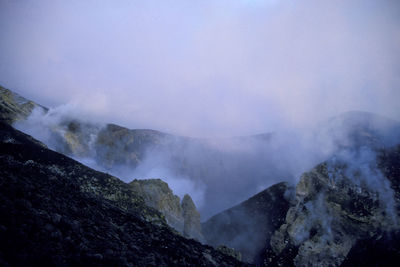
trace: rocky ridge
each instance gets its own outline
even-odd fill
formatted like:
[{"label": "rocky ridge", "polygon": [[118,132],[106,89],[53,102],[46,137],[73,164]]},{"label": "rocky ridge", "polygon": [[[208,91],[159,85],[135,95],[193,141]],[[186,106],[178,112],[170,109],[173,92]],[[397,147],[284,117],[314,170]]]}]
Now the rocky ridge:
[{"label": "rocky ridge", "polygon": [[[205,184],[205,202],[200,209],[203,216],[207,217],[229,207],[234,203],[231,196],[235,195],[240,201],[248,198],[249,191],[254,192],[251,187],[257,187],[254,182],[238,184],[234,183],[222,194],[218,189],[231,180],[244,181],[240,178],[245,176],[253,181],[257,181],[267,176],[274,176],[276,164],[270,164],[268,160],[270,154],[265,152],[261,147],[270,144],[272,134],[262,134],[244,137],[213,139],[207,139],[184,137],[147,129],[129,129],[113,124],[107,124],[95,123],[76,116],[75,111],[64,108],[47,109],[35,104],[35,108],[27,110],[23,116],[19,116],[20,109],[14,110],[18,118],[10,120],[15,128],[27,133],[44,142],[51,149],[79,160],[98,170],[112,173],[121,178],[126,180],[134,178],[126,176],[126,172],[117,172],[120,168],[133,173],[138,167],[147,166],[145,170],[135,176],[141,178],[149,178],[148,173],[154,167],[168,169],[172,175],[183,177],[199,187]],[[0,98],[5,101],[0,104],[6,106],[11,103],[8,95],[17,95],[11,91],[4,88],[0,93]],[[258,165],[264,165],[266,169],[258,169]]]},{"label": "rocky ridge", "polygon": [[29,116],[34,108],[40,106],[32,101],[28,100],[17,94],[12,92],[4,87],[0,86],[0,121],[2,121],[10,124],[18,120],[25,119]]},{"label": "rocky ridge", "polygon": [[146,205],[144,199],[132,191],[129,185],[110,175],[93,170],[69,158],[48,149],[28,136],[15,130],[6,124],[0,123],[0,166],[0,240],[0,265],[17,265],[30,266],[45,265],[74,266],[78,265],[97,266],[187,266],[191,265],[204,266],[241,266],[245,265],[232,257],[190,239],[185,238],[173,231],[166,223],[163,215],[156,210]]},{"label": "rocky ridge", "polygon": [[[60,118],[58,125],[53,125],[48,129],[43,129],[43,131],[49,131],[55,141],[50,144],[52,149],[67,155],[78,157],[94,157],[103,169],[108,169],[115,165],[125,164],[131,166],[137,166],[143,158],[145,151],[144,147],[150,144],[155,145],[160,144],[166,135],[157,131],[149,130],[131,130],[112,124],[108,124],[104,126],[88,123],[67,118]],[[184,217],[180,201],[176,195],[175,197],[168,185],[160,180],[147,180],[144,182],[132,182],[130,189],[137,189],[140,187],[134,185],[141,184],[140,188],[146,190],[135,190],[135,193],[140,195],[146,200],[146,204],[160,211],[165,217],[168,224],[184,235],[198,240],[203,241],[201,233],[200,219],[196,207],[193,205],[190,215]],[[51,112],[47,116],[52,116],[51,111],[33,102],[26,99],[7,89],[0,87],[0,101],[1,120],[9,124],[18,123],[18,121],[26,119],[33,111],[41,113]],[[91,184],[86,186],[87,191],[95,188],[99,191],[99,184]],[[110,192],[116,188],[102,188],[102,194],[106,196],[105,191]],[[162,203],[158,203],[156,198],[163,199]],[[87,179],[84,175],[83,179]]]},{"label": "rocky ridge", "polygon": [[[343,263],[350,262],[357,265],[363,262],[361,257],[356,259],[355,255],[360,251],[360,242],[378,243],[384,240],[378,241],[385,236],[398,236],[400,215],[399,208],[400,201],[398,188],[399,180],[398,171],[400,167],[399,162],[392,162],[389,169],[398,173],[394,176],[384,170],[382,166],[388,162],[382,160],[383,155],[389,158],[398,157],[400,147],[390,150],[382,150],[376,154],[369,150],[362,147],[357,153],[351,153],[353,162],[340,160],[336,157],[317,166],[309,172],[304,173],[296,187],[296,194],[295,201],[290,207],[286,215],[284,223],[280,227],[273,235],[264,255],[264,266],[339,266]],[[398,249],[399,242],[395,238],[395,242],[386,242],[386,252],[392,256],[399,258]],[[383,257],[383,253],[376,257]],[[378,161],[374,160],[378,155]]]},{"label": "rocky ridge", "polygon": [[143,197],[147,205],[154,208],[163,214],[168,224],[187,237],[193,238],[204,243],[204,238],[202,235],[200,221],[200,216],[190,196],[186,194],[182,200],[177,196],[173,194],[172,190],[168,186],[168,184],[159,179],[147,179],[143,180],[134,180],[129,184],[132,190]]},{"label": "rocky ridge", "polygon": [[[325,130],[318,133],[324,142],[327,134],[334,138],[329,140],[336,149],[330,159],[302,175],[296,187],[295,196],[274,220],[279,221],[266,235],[260,231],[262,237],[266,237],[264,244],[265,248],[255,257],[257,263],[267,266],[310,266],[367,265],[373,262],[391,262],[385,259],[399,260],[400,243],[398,227],[399,207],[399,147],[387,148],[399,142],[399,123],[364,112],[350,112],[328,122],[328,127],[321,127]],[[139,162],[146,153],[140,154],[142,142],[128,136],[135,131],[116,126],[111,126],[106,130],[114,133],[104,138],[104,144],[112,149],[98,152],[113,166],[128,158],[130,163]],[[67,147],[85,154],[85,147],[80,145],[83,139],[85,143],[93,141],[85,125],[79,122],[75,124],[68,120],[60,132],[67,137]],[[231,236],[240,235],[249,230],[257,232],[263,227],[258,225],[252,225],[246,229],[236,216],[229,215],[222,223],[214,221],[216,228],[233,232]],[[219,240],[208,233],[204,237],[216,246],[220,243],[234,243],[228,235],[223,234]],[[186,158],[171,154],[171,159],[177,163],[183,171],[192,171],[185,162]],[[219,171],[225,167],[225,162],[214,154],[210,154],[209,160],[217,162]],[[165,140],[156,133],[154,141],[156,147],[165,147]],[[126,144],[112,141],[116,136],[132,146],[132,152],[127,148]],[[183,203],[179,203],[171,199],[175,206],[172,210],[182,211]],[[234,256],[235,252],[222,245],[219,249]],[[251,248],[254,242],[251,238],[241,242]],[[117,158],[125,153],[133,156],[133,152],[140,156]],[[147,220],[158,223],[158,218],[151,215]],[[194,170],[197,174],[204,174],[202,168]],[[264,220],[268,221],[271,217],[266,212]],[[92,185],[84,187],[90,193]],[[260,215],[251,214],[251,219]],[[95,127],[93,131],[102,131]],[[184,147],[188,143],[179,143]],[[212,225],[203,228],[212,229]],[[116,197],[111,194],[110,200]],[[70,135],[71,131],[78,134]],[[13,142],[11,137],[7,142]],[[203,166],[209,166],[202,161]],[[229,180],[222,180],[223,184]],[[179,224],[180,230],[183,223]]]},{"label": "rocky ridge", "polygon": [[287,183],[279,183],[268,188],[236,206],[220,213],[214,216],[202,224],[203,232],[208,244],[218,247],[220,245],[225,245],[234,249],[241,253],[243,260],[250,262],[258,262],[258,255],[264,248],[266,243],[269,243],[271,237],[284,221],[284,217],[289,207],[289,203],[293,188]]},{"label": "rocky ridge", "polygon": [[184,228],[183,232],[186,236],[191,237],[193,237],[198,240],[204,243],[205,241],[202,231],[200,219],[200,215],[191,197],[187,194],[185,194],[183,198],[181,203],[184,221]]},{"label": "rocky ridge", "polygon": [[[400,146],[396,146],[400,141],[399,123],[376,115],[363,112],[349,112],[330,121],[316,137],[326,136],[325,130],[332,136],[330,140],[336,149],[330,158],[302,175],[297,184],[292,198],[279,197],[277,202],[260,198],[262,205],[257,208],[256,201],[250,201],[245,209],[244,203],[215,216],[203,224],[204,235],[211,245],[226,244],[242,252],[246,261],[252,261],[259,265],[270,266],[367,266],[374,262],[376,266],[392,266],[390,262],[397,262],[400,258],[400,233],[399,228],[400,208]],[[266,228],[266,222],[272,218],[278,222],[267,234],[261,230]],[[272,204],[273,209],[260,212],[268,202]],[[245,250],[257,243],[265,245],[257,245],[258,249]],[[254,242],[255,238],[243,233],[252,233],[260,242]],[[279,208],[278,203],[286,203],[286,206]],[[258,216],[262,223],[255,224]],[[245,210],[254,210],[253,215]],[[274,210],[281,212],[274,214]]]}]

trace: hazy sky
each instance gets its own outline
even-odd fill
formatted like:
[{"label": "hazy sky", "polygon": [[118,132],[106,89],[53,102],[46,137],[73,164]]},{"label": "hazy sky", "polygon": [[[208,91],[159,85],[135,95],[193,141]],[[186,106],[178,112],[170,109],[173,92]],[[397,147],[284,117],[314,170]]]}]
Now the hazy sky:
[{"label": "hazy sky", "polygon": [[0,0],[0,84],[49,107],[70,103],[77,112],[105,121],[114,122],[132,128],[151,128],[184,135],[209,136],[243,135],[276,130],[283,127],[299,127],[350,110],[365,110],[400,119],[400,1],[372,0],[280,0],[117,0],[42,1],[38,0]]}]

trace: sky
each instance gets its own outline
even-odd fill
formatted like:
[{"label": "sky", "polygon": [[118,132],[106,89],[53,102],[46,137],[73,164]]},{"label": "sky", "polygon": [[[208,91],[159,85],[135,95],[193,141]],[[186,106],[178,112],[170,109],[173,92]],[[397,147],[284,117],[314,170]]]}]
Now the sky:
[{"label": "sky", "polygon": [[385,0],[334,0],[330,1],[308,0],[141,0],[96,0],[65,1],[51,0],[0,0],[0,84],[47,107],[72,106],[75,113],[87,118],[119,124],[131,128],[149,128],[182,135],[206,137],[247,135],[293,128],[300,128],[350,110],[362,110],[376,113],[395,119],[400,119],[400,2]]}]

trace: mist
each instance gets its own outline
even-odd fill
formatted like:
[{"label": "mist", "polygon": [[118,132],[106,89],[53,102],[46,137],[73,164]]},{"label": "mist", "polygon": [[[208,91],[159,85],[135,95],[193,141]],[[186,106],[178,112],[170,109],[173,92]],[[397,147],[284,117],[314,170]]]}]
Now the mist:
[{"label": "mist", "polygon": [[[351,150],[366,146],[376,150],[397,144],[400,137],[400,123],[375,114],[363,112],[349,112],[301,130],[284,131],[239,137],[221,138],[197,138],[178,136],[151,130],[132,130],[112,124],[94,123],[76,113],[74,106],[66,106],[47,110],[37,107],[26,120],[15,122],[14,127],[42,141],[52,149],[68,155],[77,160],[97,170],[109,173],[127,182],[137,179],[159,178],[167,182],[174,193],[182,198],[185,194],[189,194],[193,199],[204,220],[215,214],[238,204],[275,183],[285,181],[295,185],[303,173],[321,162],[350,149]],[[346,160],[351,161],[352,157],[348,156]]]},{"label": "mist", "polygon": [[[111,173],[126,181],[136,178],[160,178],[167,181],[178,195],[189,193],[199,208],[204,219],[245,199],[277,182],[284,181],[296,183],[302,173],[332,155],[339,149],[357,142],[348,132],[358,124],[346,124],[344,120],[329,119],[352,110],[361,110],[382,115],[387,125],[376,125],[378,129],[392,129],[397,122],[385,118],[400,119],[400,78],[400,6],[396,1],[360,0],[319,2],[315,0],[297,1],[247,0],[185,1],[181,0],[149,1],[34,1],[0,1],[0,31],[3,37],[0,46],[0,83],[24,96],[50,108],[49,112],[35,111],[26,122],[19,122],[16,127],[43,141],[51,148],[69,155],[94,168]],[[131,132],[111,127],[106,123],[113,123],[131,129],[153,129],[161,132],[146,132],[150,137],[143,137],[140,130]],[[144,143],[124,144],[124,137],[138,134]],[[360,116],[347,116],[348,121],[359,121]],[[385,131],[385,140],[396,140]],[[363,125],[370,125],[369,118]]]},{"label": "mist", "polygon": [[297,1],[269,0],[143,1],[24,1],[5,1],[0,1],[0,31],[2,35],[0,46],[0,83],[24,96],[48,107],[55,107],[66,104],[73,105],[80,116],[95,118],[101,122],[111,122],[131,128],[148,128],[179,135],[201,137],[217,137],[240,136],[298,128],[302,129],[343,112],[351,110],[362,110],[376,113],[398,120],[400,116],[400,80],[398,76],[400,69],[400,5],[398,1],[382,0],[319,1],[315,0]]},{"label": "mist", "polygon": [[[400,143],[400,2],[395,0],[335,0],[329,1],[307,0],[116,0],[24,0],[18,1],[0,0],[0,84],[39,104],[25,120],[16,121],[13,126],[41,141],[50,148],[66,155],[94,169],[113,175],[128,183],[136,179],[161,178],[182,199],[185,194],[190,194],[205,226],[214,215],[239,204],[276,183],[288,182],[282,198],[272,196],[267,202],[278,209],[289,208],[288,213],[274,216],[254,208],[236,206],[234,216],[216,216],[212,226],[214,239],[244,252],[244,260],[257,260],[256,254],[275,242],[282,242],[282,248],[293,243],[300,251],[327,248],[344,248],[338,255],[328,252],[327,257],[337,258],[356,241],[357,234],[345,235],[347,215],[332,205],[330,198],[344,196],[355,216],[359,216],[358,204],[365,200],[372,204],[371,229],[391,232],[399,230],[398,185],[389,174],[392,166],[380,161],[392,147]],[[303,178],[324,167],[324,188],[304,201],[301,189]],[[282,227],[272,222],[276,219],[292,229],[291,241],[279,232]],[[234,231],[225,235],[218,233],[227,223]],[[362,233],[369,221],[357,229]]]}]

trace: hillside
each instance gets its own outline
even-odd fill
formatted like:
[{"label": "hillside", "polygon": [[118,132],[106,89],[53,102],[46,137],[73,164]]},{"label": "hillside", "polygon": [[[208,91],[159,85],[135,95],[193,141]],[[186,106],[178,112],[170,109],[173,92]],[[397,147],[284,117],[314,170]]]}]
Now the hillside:
[{"label": "hillside", "polygon": [[130,190],[129,185],[110,175],[93,170],[67,157],[47,149],[44,145],[5,124],[0,123],[1,174],[0,179],[0,235],[2,241],[0,245],[0,261],[2,265],[81,265],[97,266],[102,265],[125,266],[129,265],[140,266],[184,266],[191,265],[208,266],[212,265],[225,266],[243,266],[236,259],[190,239],[186,239],[168,227],[163,216],[156,210],[145,205],[143,198]]},{"label": "hillside", "polygon": [[303,174],[296,187],[295,200],[291,205],[285,217],[285,221],[273,235],[264,254],[264,266],[338,266],[342,264],[352,266],[370,266],[373,262],[379,266],[394,266],[400,258],[399,234],[400,204],[399,177],[400,169],[400,146],[374,151],[365,147],[337,156],[317,166],[310,171]]},{"label": "hillside", "polygon": [[[45,138],[46,143],[53,149],[66,155],[78,157],[81,156],[97,155],[98,163],[96,166],[101,166],[100,170],[108,170],[108,166],[124,164],[134,166],[138,164],[138,160],[143,157],[144,149],[148,144],[157,142],[166,135],[156,131],[150,130],[130,130],[116,125],[110,124],[100,130],[98,125],[71,120],[67,119],[58,121],[59,124],[42,126],[38,121],[38,129],[34,134],[45,132],[49,132],[50,140]],[[201,233],[200,218],[195,205],[191,216],[184,217],[184,212],[181,208],[180,198],[174,194],[167,184],[161,182],[157,179],[148,179],[146,182],[152,190],[135,190],[136,187],[130,185],[129,189],[135,191],[135,193],[145,199],[145,204],[154,207],[166,217],[166,222],[176,230],[188,237],[194,238],[198,240],[203,240]],[[2,116],[3,121],[9,124],[18,123],[25,120],[33,113],[38,112],[51,113],[51,111],[4,88],[0,88],[0,107],[3,111]],[[164,205],[173,206],[175,210],[179,210],[179,212],[171,213],[171,209],[166,209],[161,206],[154,205],[152,198],[154,194],[153,191],[160,193],[159,198],[165,198]],[[90,144],[93,131],[99,131],[95,142],[100,144],[94,152],[90,150]],[[109,191],[114,189],[103,188],[103,190]],[[187,232],[184,231],[183,225],[186,225]],[[129,151],[129,155],[120,151]],[[178,219],[171,219],[176,216]],[[64,126],[66,130],[62,130]],[[143,183],[139,181],[135,183]],[[162,188],[161,192],[158,188]]]},{"label": "hillside", "polygon": [[[46,109],[35,103],[34,109],[30,109],[23,113],[20,108],[14,108],[12,113],[8,113],[3,116],[13,118],[8,120],[18,129],[33,136],[44,143],[51,149],[71,157],[95,169],[113,174],[127,182],[137,178],[163,178],[176,177],[189,183],[192,188],[190,192],[181,192],[181,198],[187,193],[191,195],[196,205],[199,200],[194,198],[194,192],[198,194],[204,203],[199,208],[201,214],[204,219],[245,199],[257,192],[257,187],[264,187],[265,178],[282,177],[289,176],[286,170],[279,169],[271,162],[273,155],[268,152],[272,134],[262,134],[245,137],[210,139],[192,138],[173,135],[147,129],[130,129],[113,124],[99,124],[71,116],[68,112],[63,112],[57,109]],[[7,106],[20,107],[17,100],[20,96],[9,90],[3,89],[0,95],[1,101],[0,106]],[[231,184],[222,192],[218,189],[226,184]],[[248,181],[243,180],[242,177],[247,177]]]},{"label": "hillside", "polygon": [[373,146],[357,146],[341,152],[302,175],[294,191],[284,183],[275,185],[263,191],[246,201],[211,218],[203,224],[204,235],[209,244],[216,246],[223,244],[233,247],[242,253],[243,259],[261,266],[395,266],[400,259],[400,145],[392,147],[380,148]]},{"label": "hillside", "polygon": [[286,183],[280,183],[266,189],[238,205],[233,207],[214,216],[202,224],[203,232],[208,244],[215,246],[223,244],[233,248],[241,253],[243,260],[250,262],[255,262],[258,255],[269,241],[272,235],[280,226],[283,222],[287,211],[289,208],[289,203],[293,188]]},{"label": "hillside", "polygon": [[[47,110],[39,107],[24,110],[20,106],[19,97],[2,90],[2,105],[7,112],[2,120],[40,136],[45,145],[2,124],[5,170],[5,177],[25,176],[42,174],[52,181],[59,175],[68,177],[81,194],[77,198],[94,197],[125,211],[133,212],[144,221],[169,230],[172,238],[186,236],[208,243],[226,255],[230,255],[261,266],[367,266],[372,263],[388,265],[390,259],[399,260],[400,175],[400,122],[366,112],[348,112],[332,118],[301,134],[280,133],[221,139],[199,139],[175,136],[152,130],[131,130],[114,124],[100,125],[75,119],[51,109]],[[34,152],[55,153],[57,164],[51,161],[37,165],[35,159],[25,157],[30,150],[21,152],[24,146],[35,146]],[[113,174],[121,174],[126,183],[108,174],[94,171],[66,157],[46,149],[46,145],[55,150]],[[179,198],[164,180],[156,179],[132,179],[139,178],[160,177],[169,180],[174,188],[189,190],[192,196],[182,194]],[[17,210],[16,219],[21,206],[15,198],[7,202],[7,191],[5,201]],[[295,181],[296,186],[283,182],[259,191],[275,181]],[[226,208],[200,225],[200,213],[204,218]],[[147,236],[148,242],[163,235],[156,228],[155,235]],[[204,200],[204,205],[198,213],[194,200]],[[156,258],[166,257],[165,262],[171,261],[163,250]],[[76,205],[80,205],[62,194],[60,185],[58,193]],[[16,187],[9,190],[15,195],[20,195]],[[16,162],[13,157],[23,157],[24,161]],[[95,253],[98,258],[104,259],[103,253]],[[186,247],[188,250],[205,248],[198,244],[200,248]],[[12,169],[13,164],[25,167]],[[12,225],[16,221],[8,221],[4,224]],[[25,230],[26,223],[17,227]],[[17,142],[14,135],[24,139]],[[256,190],[260,192],[248,199]],[[206,246],[208,255],[212,248]],[[181,264],[188,264],[186,257]],[[302,175],[291,177],[300,171]],[[29,199],[27,207],[33,206]],[[79,254],[78,260],[85,259]],[[168,225],[180,233],[172,231]],[[156,263],[163,265],[165,260]],[[44,194],[34,195],[41,198]]]}]

